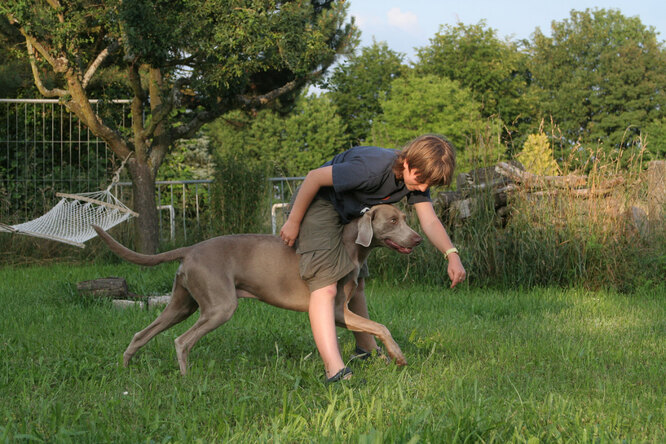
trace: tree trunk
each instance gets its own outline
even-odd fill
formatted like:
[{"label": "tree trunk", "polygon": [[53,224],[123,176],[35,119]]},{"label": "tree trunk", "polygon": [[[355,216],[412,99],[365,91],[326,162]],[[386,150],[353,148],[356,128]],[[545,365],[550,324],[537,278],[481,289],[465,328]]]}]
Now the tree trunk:
[{"label": "tree trunk", "polygon": [[141,162],[131,158],[129,164],[129,171],[132,179],[133,187],[134,210],[139,213],[139,217],[135,219],[135,248],[140,252],[146,254],[153,254],[157,252],[159,247],[159,236],[158,215],[156,206],[155,185],[155,179],[150,167],[147,163]]}]

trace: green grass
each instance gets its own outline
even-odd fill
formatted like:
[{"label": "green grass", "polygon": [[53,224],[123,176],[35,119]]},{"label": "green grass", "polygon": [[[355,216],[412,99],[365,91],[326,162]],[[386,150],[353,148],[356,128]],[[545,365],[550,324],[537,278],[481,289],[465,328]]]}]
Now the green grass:
[{"label": "green grass", "polygon": [[[372,317],[388,326],[410,363],[404,369],[378,362],[355,366],[353,380],[330,386],[323,384],[323,368],[312,341],[307,316],[244,300],[230,322],[204,337],[191,352],[189,375],[179,375],[172,340],[190,326],[197,316],[159,335],[139,352],[128,369],[121,367],[122,354],[134,333],[156,318],[157,310],[116,310],[107,302],[81,300],[75,293],[76,282],[99,277],[123,276],[134,293],[167,293],[170,287],[175,264],[148,269],[122,265],[23,267],[0,269],[0,442],[358,442],[666,442],[666,286],[626,294],[571,289],[493,290],[423,286],[392,286],[374,280],[367,285]],[[354,349],[352,334],[339,330],[345,357]]]}]

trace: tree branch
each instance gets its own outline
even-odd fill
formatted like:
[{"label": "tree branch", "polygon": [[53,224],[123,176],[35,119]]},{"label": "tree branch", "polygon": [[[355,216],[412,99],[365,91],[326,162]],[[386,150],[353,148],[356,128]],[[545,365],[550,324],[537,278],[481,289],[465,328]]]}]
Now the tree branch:
[{"label": "tree branch", "polygon": [[117,131],[106,125],[92,107],[88,96],[81,84],[78,74],[72,70],[68,70],[65,75],[68,86],[68,93],[72,96],[70,100],[64,102],[65,106],[77,116],[90,130],[94,134],[106,142],[112,151],[122,158],[126,158],[130,153],[130,146]]},{"label": "tree branch", "polygon": [[37,51],[53,68],[55,73],[62,73],[66,71],[68,63],[68,61],[64,56],[56,59],[52,57],[47,48],[46,48],[39,42],[36,39],[29,35],[12,14],[8,14],[8,19],[11,24],[17,24],[18,30],[23,36]]},{"label": "tree branch", "polygon": [[141,78],[139,72],[139,68],[136,63],[132,63],[129,67],[129,81],[135,97],[139,99],[143,103],[147,98],[147,96],[141,85]]},{"label": "tree branch", "polygon": [[35,48],[39,54],[55,69],[56,61],[42,45],[35,39],[26,33],[23,27],[19,28],[21,33],[26,40],[26,42],[29,46],[28,52],[32,51],[33,56]]},{"label": "tree branch", "polygon": [[231,109],[231,107],[221,107],[214,112],[208,111],[203,111],[199,112],[186,124],[176,127],[173,132],[173,140],[184,138],[192,138],[200,128],[206,123],[210,122]]},{"label": "tree branch", "polygon": [[65,102],[65,106],[73,113],[90,129],[93,134],[106,142],[111,150],[121,158],[126,158],[131,152],[128,145],[118,133],[103,123],[99,117],[92,109],[88,100],[85,96],[80,97],[80,93],[84,91],[80,88],[79,93],[72,94],[73,98],[72,100]]},{"label": "tree branch", "polygon": [[62,97],[66,95],[68,91],[56,88],[50,90],[45,87],[42,82],[36,63],[35,52],[32,44],[30,40],[26,38],[26,44],[33,76],[35,83],[40,93],[46,97]]},{"label": "tree branch", "polygon": [[[57,9],[61,8],[60,2],[57,0],[46,0],[47,2],[52,8],[57,10]],[[64,23],[64,17],[62,13],[58,13],[58,18],[60,22],[60,23]]]},{"label": "tree branch", "polygon": [[[68,69],[68,60],[64,57],[54,59],[43,45],[25,31],[21,26],[17,27],[25,39],[33,76],[39,92],[46,97],[65,97],[69,95],[73,98],[65,102],[65,106],[76,115],[87,125],[94,134],[107,142],[112,151],[124,158],[130,153],[130,149],[119,134],[104,124],[99,117],[93,110],[82,86],[74,72]],[[68,89],[55,88],[51,90],[47,89],[42,82],[36,62],[35,49],[51,65],[55,73],[64,73],[69,87]],[[58,0],[51,0],[49,4],[54,7],[60,7]],[[17,23],[13,17],[9,17],[11,23]]]},{"label": "tree branch", "polygon": [[185,78],[181,78],[174,82],[168,98],[162,103],[154,107],[151,111],[151,119],[149,125],[144,131],[144,138],[151,138],[154,134],[160,122],[167,117],[172,110],[177,99],[177,95],[181,87],[189,82],[189,79]]},{"label": "tree branch", "polygon": [[106,48],[100,52],[94,61],[89,67],[86,72],[83,79],[82,86],[85,89],[98,68],[108,56],[110,54],[116,50],[119,46],[119,41],[116,40],[110,45]]},{"label": "tree branch", "polygon": [[[258,96],[237,95],[237,99],[246,106],[263,106],[273,101],[279,97],[296,89],[302,85],[307,80],[303,79],[295,79],[278,88],[275,89],[265,94]],[[312,77],[316,76],[318,74],[313,72]]]}]

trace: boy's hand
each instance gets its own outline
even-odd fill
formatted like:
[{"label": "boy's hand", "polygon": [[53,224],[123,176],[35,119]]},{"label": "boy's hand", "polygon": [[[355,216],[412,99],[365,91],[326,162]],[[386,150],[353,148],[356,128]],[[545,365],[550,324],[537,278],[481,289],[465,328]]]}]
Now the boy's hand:
[{"label": "boy's hand", "polygon": [[451,280],[451,287],[449,288],[454,288],[458,284],[464,280],[466,276],[466,272],[463,266],[459,256],[457,253],[449,254],[448,274]]},{"label": "boy's hand", "polygon": [[284,242],[287,246],[292,247],[295,241],[298,236],[300,229],[300,224],[292,222],[288,219],[283,226],[280,231],[280,236]]}]

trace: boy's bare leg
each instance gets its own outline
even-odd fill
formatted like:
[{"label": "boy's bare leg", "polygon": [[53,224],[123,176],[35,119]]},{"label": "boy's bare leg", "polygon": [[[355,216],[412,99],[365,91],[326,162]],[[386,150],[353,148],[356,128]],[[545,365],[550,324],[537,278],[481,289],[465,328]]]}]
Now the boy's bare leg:
[{"label": "boy's bare leg", "polygon": [[[348,304],[349,309],[356,314],[369,320],[369,315],[364,291],[365,285],[365,278],[359,278],[357,287]],[[354,332],[357,347],[369,352],[377,349],[378,347],[374,336],[368,333],[358,332]]]},{"label": "boy's bare leg", "polygon": [[336,333],[335,316],[335,299],[337,292],[337,282],[330,285],[316,290],[311,293],[309,307],[309,316],[314,339],[318,350],[324,363],[327,379],[333,376],[345,367],[340,354]]}]

